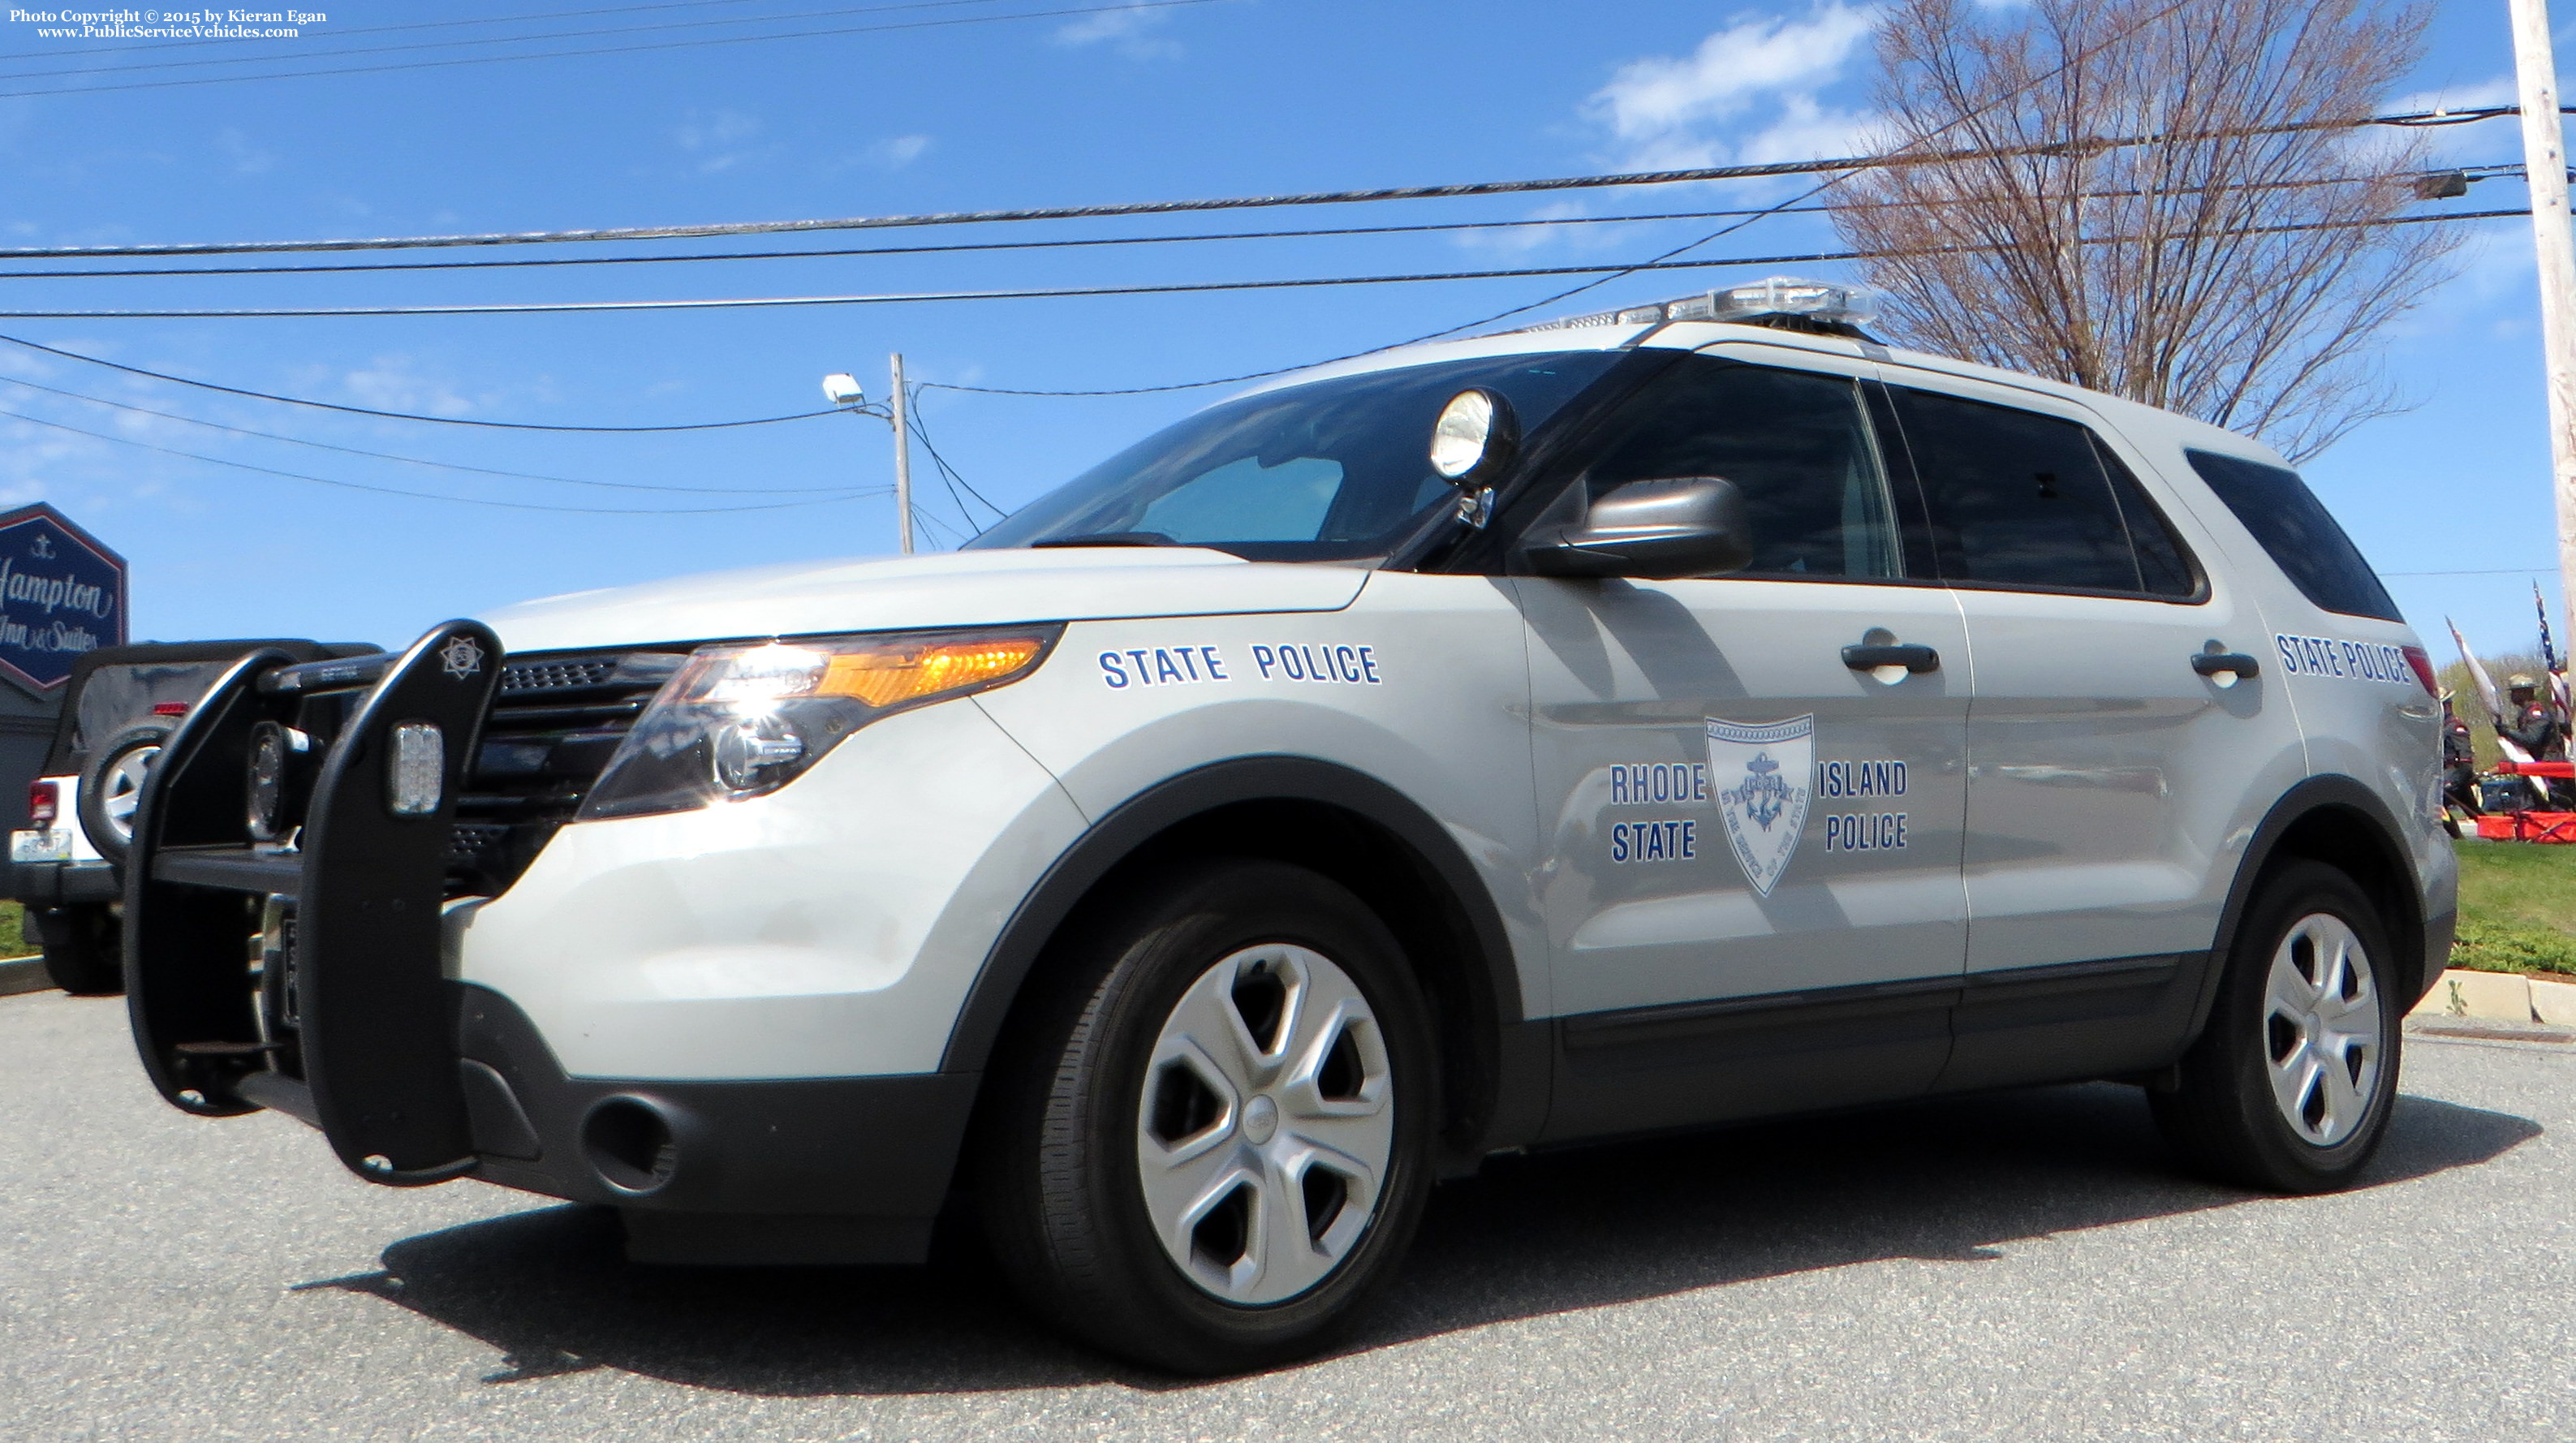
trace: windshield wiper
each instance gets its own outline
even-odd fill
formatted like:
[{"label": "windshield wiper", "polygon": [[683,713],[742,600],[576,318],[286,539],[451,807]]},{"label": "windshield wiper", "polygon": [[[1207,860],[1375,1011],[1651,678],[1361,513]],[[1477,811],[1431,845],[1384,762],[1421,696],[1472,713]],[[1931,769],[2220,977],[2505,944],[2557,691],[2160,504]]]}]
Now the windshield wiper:
[{"label": "windshield wiper", "polygon": [[1151,531],[1106,531],[1043,539],[1031,542],[1031,549],[1082,547],[1161,547],[1180,546],[1185,544],[1165,534]]}]

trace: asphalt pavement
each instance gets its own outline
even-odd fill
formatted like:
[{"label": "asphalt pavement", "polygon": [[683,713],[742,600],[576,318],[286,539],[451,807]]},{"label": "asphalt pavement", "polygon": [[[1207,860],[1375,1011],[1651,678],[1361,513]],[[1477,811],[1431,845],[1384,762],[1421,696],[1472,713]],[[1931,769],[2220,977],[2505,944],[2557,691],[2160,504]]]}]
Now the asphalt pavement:
[{"label": "asphalt pavement", "polygon": [[348,1177],[313,1133],[281,1115],[192,1121],[152,1097],[129,1050],[121,1004],[46,993],[0,999],[0,1440],[574,1439],[1780,1439],[2567,1440],[2576,1421],[2576,1046],[2411,1037],[2393,1134],[2363,1187],[2313,1200],[2256,1197],[2175,1176],[2134,1090],[2099,1084],[1966,1099],[1497,1163],[1438,1194],[1402,1286],[1349,1347],[1305,1366],[1221,1382],[1178,1381],[1101,1358],[1034,1326],[970,1258],[927,1269],[700,1271],[625,1264],[613,1218],[472,1182],[397,1192]]}]

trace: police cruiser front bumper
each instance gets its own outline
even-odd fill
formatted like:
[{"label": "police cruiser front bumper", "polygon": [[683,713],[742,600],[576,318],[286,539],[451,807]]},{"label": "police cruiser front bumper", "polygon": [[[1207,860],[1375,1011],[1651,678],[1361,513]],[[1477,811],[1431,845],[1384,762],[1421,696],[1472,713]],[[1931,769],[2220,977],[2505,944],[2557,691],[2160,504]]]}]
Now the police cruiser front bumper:
[{"label": "police cruiser front bumper", "polygon": [[652,683],[615,692],[615,659],[523,663],[498,707],[505,662],[497,636],[475,622],[451,622],[395,655],[294,665],[282,652],[257,652],[228,671],[172,737],[139,808],[125,891],[132,1028],[148,1076],[174,1107],[209,1118],[270,1107],[315,1125],[351,1171],[376,1183],[414,1186],[465,1176],[625,1210],[636,1256],[677,1261],[898,1261],[918,1257],[948,1182],[978,1080],[973,1073],[723,1079],[569,1076],[541,1030],[509,995],[456,976],[456,933],[495,892],[493,850],[508,848],[494,781],[540,712],[558,753],[599,752],[601,715],[641,710]]}]

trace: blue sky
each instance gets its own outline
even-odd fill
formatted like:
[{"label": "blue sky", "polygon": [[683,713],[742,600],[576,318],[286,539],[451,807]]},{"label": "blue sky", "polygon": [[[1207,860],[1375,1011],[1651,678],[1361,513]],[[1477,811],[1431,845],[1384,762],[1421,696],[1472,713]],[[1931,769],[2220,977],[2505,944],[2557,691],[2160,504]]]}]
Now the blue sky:
[{"label": "blue sky", "polygon": [[[817,0],[666,4],[502,28],[358,29],[597,8],[580,0],[473,0],[469,3],[336,5],[300,39],[200,47],[43,39],[31,24],[0,24],[0,93],[0,245],[112,244],[543,229],[1038,206],[1443,182],[1848,153],[1866,117],[1869,10],[1849,5],[1438,3],[1242,0],[732,44],[729,37],[1073,9],[1101,0],[1025,0],[881,10]],[[293,634],[399,643],[431,623],[526,597],[728,566],[891,550],[892,507],[879,496],[814,504],[814,487],[882,488],[891,470],[885,427],[854,417],[674,436],[554,435],[367,420],[194,392],[0,346],[0,375],[230,426],[492,470],[697,491],[647,491],[498,478],[309,449],[0,384],[0,410],[183,451],[369,486],[569,507],[660,508],[664,514],[563,514],[385,496],[212,465],[0,416],[0,501],[51,500],[132,560],[138,637]],[[887,352],[905,351],[915,379],[1038,389],[1151,385],[1291,365],[1457,324],[1544,296],[1568,283],[1524,279],[1259,293],[626,315],[249,320],[13,320],[0,332],[157,370],[363,406],[493,420],[613,425],[779,414],[819,406],[818,377],[850,369],[882,395]],[[2419,405],[2359,431],[2308,469],[2428,638],[2454,615],[2486,651],[2531,644],[2527,578],[2404,574],[2554,564],[2528,222],[2482,222],[2456,280],[2388,337],[2383,361]],[[299,277],[1,281],[11,309],[711,297],[1041,286],[1560,264],[1651,255],[1711,228],[1708,222],[954,255]],[[929,393],[923,416],[940,449],[981,492],[1012,505],[1223,391],[1080,401]],[[1734,184],[1120,221],[864,233],[709,248],[784,249],[1692,210],[1779,199],[1782,187]],[[680,23],[593,43],[690,45],[612,55],[46,96],[48,69]],[[2510,99],[2504,3],[2441,6],[2428,59],[2400,102]],[[1786,215],[1717,243],[1716,256],[1834,249],[1820,219]],[[1620,279],[1565,310],[1667,295],[1780,267]],[[2519,160],[2509,119],[2442,134],[2459,163]],[[2471,198],[2482,209],[2522,205],[2518,181],[2484,181]],[[402,65],[489,53],[457,46],[371,57]],[[207,66],[78,81],[200,78]]]}]

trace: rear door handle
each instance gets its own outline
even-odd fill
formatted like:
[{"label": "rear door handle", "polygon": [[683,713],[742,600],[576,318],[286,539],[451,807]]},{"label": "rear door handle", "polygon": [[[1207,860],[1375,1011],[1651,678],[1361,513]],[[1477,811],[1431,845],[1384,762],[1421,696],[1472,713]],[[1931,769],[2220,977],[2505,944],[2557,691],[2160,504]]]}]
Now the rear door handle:
[{"label": "rear door handle", "polygon": [[1915,644],[1855,644],[1841,647],[1841,657],[1846,667],[1858,671],[1869,671],[1884,667],[1901,667],[1909,673],[1922,674],[1937,671],[1941,665],[1937,650],[1930,646]]},{"label": "rear door handle", "polygon": [[2259,666],[2254,657],[2240,653],[2202,653],[2191,656],[2192,669],[2200,676],[2215,679],[2225,676],[2226,680],[2218,682],[2222,686],[2234,685],[2235,681],[2259,676]]}]

